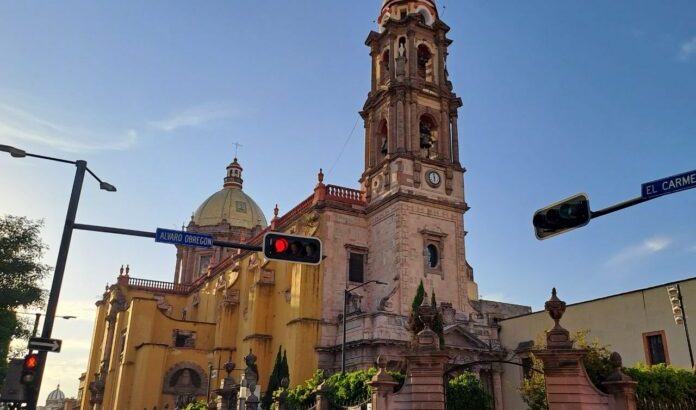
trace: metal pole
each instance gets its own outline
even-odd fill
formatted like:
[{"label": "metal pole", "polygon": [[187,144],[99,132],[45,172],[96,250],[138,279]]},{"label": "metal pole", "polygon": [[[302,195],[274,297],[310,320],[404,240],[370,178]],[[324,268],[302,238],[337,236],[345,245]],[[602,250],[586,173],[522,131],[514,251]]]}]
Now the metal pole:
[{"label": "metal pole", "polygon": [[346,329],[347,299],[349,292],[344,289],[343,313],[342,318],[343,333],[341,351],[341,358],[342,362],[341,369],[341,373],[344,374],[346,365],[345,351],[346,343]]},{"label": "metal pole", "polygon": [[208,362],[208,369],[209,371],[208,376],[208,380],[206,396],[207,397],[206,404],[209,405],[210,403],[210,395],[211,391],[212,375],[213,366],[212,362]]},{"label": "metal pole", "polygon": [[691,368],[694,369],[694,359],[690,339],[687,322],[687,317],[684,306],[680,286],[681,285],[677,284],[678,295],[681,309],[682,309],[682,317],[684,321],[684,325],[686,336],[687,344],[689,352],[691,364]]},{"label": "metal pole", "polygon": [[32,337],[34,337],[37,335],[38,325],[42,314],[40,313],[35,313],[35,321],[33,326]]},{"label": "metal pole", "polygon": [[[87,165],[86,161],[82,160],[75,161],[76,171],[62,237],[57,259],[56,266],[50,291],[41,338],[47,338],[51,337],[58,302],[67,260],[71,239],[83,183]],[[47,352],[40,350],[36,384],[35,389],[28,402],[27,410],[36,410],[37,403],[46,362]]]}]

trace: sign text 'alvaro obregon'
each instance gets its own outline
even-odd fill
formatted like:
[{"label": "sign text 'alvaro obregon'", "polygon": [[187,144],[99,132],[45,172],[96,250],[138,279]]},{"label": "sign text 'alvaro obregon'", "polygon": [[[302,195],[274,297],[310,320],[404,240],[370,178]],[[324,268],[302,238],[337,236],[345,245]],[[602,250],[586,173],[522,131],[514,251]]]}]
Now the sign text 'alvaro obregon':
[{"label": "sign text 'alvaro obregon'", "polygon": [[155,241],[157,242],[174,244],[188,246],[209,248],[213,247],[213,238],[211,235],[201,234],[158,228],[156,231]]},{"label": "sign text 'alvaro obregon'", "polygon": [[693,188],[696,188],[696,170],[676,175],[650,182],[642,184],[641,193],[642,198],[646,199],[650,199],[669,194]]}]

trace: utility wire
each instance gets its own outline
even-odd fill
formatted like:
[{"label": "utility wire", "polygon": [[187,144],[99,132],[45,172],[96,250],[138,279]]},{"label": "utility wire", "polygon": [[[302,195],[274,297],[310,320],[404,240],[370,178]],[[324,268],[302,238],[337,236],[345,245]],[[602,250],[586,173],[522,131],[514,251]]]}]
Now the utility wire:
[{"label": "utility wire", "polygon": [[340,151],[336,159],[332,165],[327,173],[327,176],[330,175],[333,170],[339,161],[347,146],[357,126],[359,120],[359,116],[355,122],[351,130]]}]

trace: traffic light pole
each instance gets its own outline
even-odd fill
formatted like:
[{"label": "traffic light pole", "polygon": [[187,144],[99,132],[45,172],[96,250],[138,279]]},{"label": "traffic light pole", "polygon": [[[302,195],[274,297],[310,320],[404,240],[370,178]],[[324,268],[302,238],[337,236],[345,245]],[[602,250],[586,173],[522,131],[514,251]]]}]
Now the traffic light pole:
[{"label": "traffic light pole", "polygon": [[680,306],[682,310],[682,317],[684,322],[684,326],[686,335],[687,344],[689,352],[691,365],[692,369],[694,368],[694,359],[690,339],[688,328],[686,311],[685,310],[682,296],[681,289],[679,284],[677,284],[678,295]]},{"label": "traffic light pole", "polygon": [[[76,172],[65,222],[50,293],[41,337],[44,338],[50,338],[52,333],[57,307],[64,274],[76,216],[85,174],[87,167],[86,161],[82,160],[75,161],[76,168]],[[40,351],[37,375],[35,388],[29,393],[27,410],[36,410],[39,392],[45,367],[47,355],[47,351]]]},{"label": "traffic light pole", "polygon": [[594,219],[607,214],[627,208],[650,200],[642,197],[635,197],[635,198],[625,201],[597,211],[591,211],[590,215],[592,220]]}]

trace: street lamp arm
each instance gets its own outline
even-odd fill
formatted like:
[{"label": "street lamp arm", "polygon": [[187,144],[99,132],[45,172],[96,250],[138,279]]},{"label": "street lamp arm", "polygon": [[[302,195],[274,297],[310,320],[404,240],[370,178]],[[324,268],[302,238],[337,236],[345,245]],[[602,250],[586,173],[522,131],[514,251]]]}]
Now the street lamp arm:
[{"label": "street lamp arm", "polygon": [[344,291],[347,293],[349,293],[353,291],[371,283],[374,283],[382,285],[387,285],[387,283],[379,281],[380,280],[370,280],[350,289]]}]

